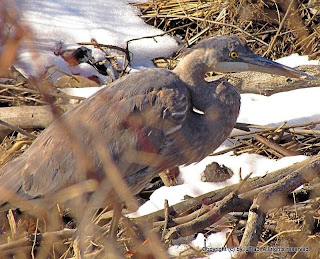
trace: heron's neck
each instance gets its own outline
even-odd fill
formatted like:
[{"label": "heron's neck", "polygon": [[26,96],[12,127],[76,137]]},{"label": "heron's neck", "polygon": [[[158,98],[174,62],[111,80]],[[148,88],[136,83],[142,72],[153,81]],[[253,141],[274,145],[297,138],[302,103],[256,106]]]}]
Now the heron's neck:
[{"label": "heron's neck", "polygon": [[209,66],[205,65],[205,61],[206,57],[204,52],[199,50],[195,50],[191,52],[191,53],[184,57],[173,71],[173,72],[177,74],[181,80],[191,87],[195,87],[200,86],[204,84],[204,79],[205,75],[209,70]]}]

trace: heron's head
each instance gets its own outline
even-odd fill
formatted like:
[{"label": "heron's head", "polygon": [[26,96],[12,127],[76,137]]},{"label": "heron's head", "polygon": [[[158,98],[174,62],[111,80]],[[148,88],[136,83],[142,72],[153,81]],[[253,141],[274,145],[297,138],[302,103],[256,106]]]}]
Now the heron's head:
[{"label": "heron's head", "polygon": [[237,37],[223,36],[216,36],[199,42],[193,49],[206,53],[201,57],[204,57],[209,69],[216,72],[231,72],[254,71],[280,75],[289,77],[298,78],[316,79],[316,78],[303,72],[280,64],[262,57],[253,53],[246,43],[246,41]]}]

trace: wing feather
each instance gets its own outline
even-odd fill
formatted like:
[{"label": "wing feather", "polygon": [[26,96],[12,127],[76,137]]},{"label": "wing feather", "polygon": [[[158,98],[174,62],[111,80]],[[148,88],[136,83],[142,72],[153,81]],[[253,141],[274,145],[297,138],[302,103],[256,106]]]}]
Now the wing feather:
[{"label": "wing feather", "polygon": [[104,173],[100,157],[95,148],[96,141],[102,142],[109,151],[114,162],[133,191],[137,192],[141,189],[136,180],[143,180],[143,184],[153,177],[161,168],[156,164],[150,164],[153,159],[164,154],[166,149],[170,149],[170,141],[167,140],[169,135],[181,128],[186,118],[187,113],[190,109],[189,102],[190,96],[187,88],[174,73],[164,69],[153,69],[129,75],[104,88],[72,110],[62,116],[63,123],[73,137],[67,134],[65,129],[57,121],[50,125],[36,140],[22,156],[10,162],[0,170],[0,181],[1,185],[28,198],[42,196],[61,189],[76,182],[81,170],[80,159],[71,139],[77,139],[85,152],[92,162],[93,171],[85,176],[103,179]]}]

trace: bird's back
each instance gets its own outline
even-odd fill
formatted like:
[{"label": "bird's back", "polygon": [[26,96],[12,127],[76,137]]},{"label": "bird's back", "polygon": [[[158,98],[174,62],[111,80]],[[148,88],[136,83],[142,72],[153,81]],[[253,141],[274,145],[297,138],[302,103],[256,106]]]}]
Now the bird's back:
[{"label": "bird's back", "polygon": [[[184,111],[188,105],[189,94],[187,88],[176,75],[166,69],[150,69],[126,76],[101,90],[51,124],[46,130],[42,132],[26,152],[0,169],[0,189],[5,193],[1,197],[2,203],[8,201],[12,193],[16,193],[28,199],[49,194],[85,179],[92,178],[100,181],[104,178],[105,162],[113,163],[135,193],[141,190],[144,186],[164,165],[161,164],[161,151],[166,148],[165,138],[168,132],[183,123],[184,117],[179,115],[179,109]],[[101,155],[99,147],[103,147],[109,152],[111,161]]]}]

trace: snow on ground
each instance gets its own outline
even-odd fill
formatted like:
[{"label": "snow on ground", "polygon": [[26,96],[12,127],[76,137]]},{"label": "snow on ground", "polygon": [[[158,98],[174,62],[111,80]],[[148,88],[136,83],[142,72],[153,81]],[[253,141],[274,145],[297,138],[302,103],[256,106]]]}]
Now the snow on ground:
[{"label": "snow on ground", "polygon": [[[144,215],[164,208],[164,204],[166,199],[168,200],[169,206],[173,205],[184,200],[185,194],[194,197],[219,189],[229,185],[234,184],[239,182],[239,177],[238,173],[241,167],[241,174],[243,178],[247,175],[252,172],[252,177],[258,176],[262,176],[268,173],[288,166],[294,163],[302,161],[308,157],[304,156],[297,156],[287,157],[277,160],[272,160],[260,155],[254,154],[243,154],[239,156],[234,156],[231,151],[229,153],[217,156],[208,157],[197,163],[186,166],[181,166],[180,169],[181,173],[179,179],[180,185],[168,187],[164,186],[158,189],[150,196],[150,200],[143,204],[136,213],[130,214],[134,217]],[[213,161],[226,166],[233,170],[234,174],[231,178],[223,182],[217,183],[201,182],[201,174],[207,165],[211,164]],[[227,147],[223,144],[218,150],[225,148]]]},{"label": "snow on ground", "polygon": [[320,106],[319,102],[320,90],[319,86],[314,88],[309,88],[293,90],[292,91],[279,93],[269,96],[265,96],[254,94],[241,94],[241,110],[238,119],[239,122],[256,124],[269,125],[275,126],[287,121],[289,125],[303,123],[320,120]]},{"label": "snow on ground", "polygon": [[293,68],[298,66],[305,65],[320,65],[320,62],[317,60],[310,60],[309,61],[308,56],[300,56],[300,55],[296,53],[289,56],[280,58],[276,60],[277,62],[281,64],[286,65]]},{"label": "snow on ground", "polygon": [[[79,42],[90,42],[91,38],[95,38],[99,43],[112,45],[125,48],[126,41],[137,38],[162,34],[164,32],[146,24],[137,15],[139,11],[129,4],[127,0],[110,0],[106,1],[102,0],[89,1],[65,0],[17,0],[17,5],[22,12],[22,19],[31,29],[34,37],[33,41],[36,54],[28,48],[22,50],[19,57],[21,61],[20,66],[26,74],[33,74],[39,71],[43,71],[45,66],[54,65],[65,72],[72,74],[72,72],[65,61],[60,57],[55,56],[53,53],[59,42],[63,42],[63,44],[67,49]],[[138,69],[153,66],[151,60],[156,57],[171,55],[177,48],[178,44],[172,37],[166,36],[162,36],[155,39],[145,39],[131,42],[129,45],[129,50],[132,54],[132,67]]]},{"label": "snow on ground", "polygon": [[185,257],[193,253],[193,249],[199,251],[203,251],[206,249],[211,250],[216,249],[217,252],[213,252],[208,258],[215,258],[224,259],[229,259],[233,253],[230,251],[219,251],[223,246],[225,242],[227,234],[232,230],[228,229],[225,229],[220,232],[211,234],[207,238],[200,232],[195,239],[188,244],[176,245],[169,247],[168,252],[170,256],[181,257]]}]

